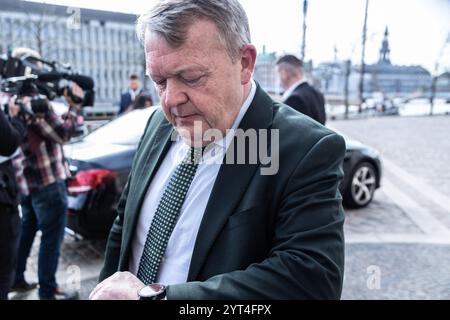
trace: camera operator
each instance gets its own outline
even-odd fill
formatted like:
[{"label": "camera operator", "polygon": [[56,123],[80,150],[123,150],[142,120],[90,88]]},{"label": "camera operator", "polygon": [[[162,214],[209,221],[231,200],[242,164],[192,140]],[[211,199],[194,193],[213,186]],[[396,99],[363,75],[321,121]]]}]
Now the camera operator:
[{"label": "camera operator", "polygon": [[36,96],[24,101],[26,109],[33,109],[34,116],[27,115],[21,119],[27,126],[26,140],[21,144],[22,156],[16,163],[16,175],[21,194],[22,220],[22,230],[19,247],[17,270],[12,290],[25,291],[34,288],[36,284],[29,284],[24,277],[28,257],[37,231],[41,230],[42,234],[38,260],[39,299],[76,299],[79,294],[72,292],[64,292],[57,285],[55,276],[66,224],[67,214],[67,198],[65,180],[70,174],[63,153],[62,145],[76,135],[82,119],[80,110],[84,92],[77,84],[71,83],[71,93],[66,91],[64,95],[69,105],[68,113],[60,117],[53,111],[50,102],[41,98],[38,107],[29,106],[35,102]]},{"label": "camera operator", "polygon": [[0,107],[0,207],[0,300],[7,300],[9,291],[13,281],[17,259],[17,253],[20,231],[20,218],[18,208],[18,195],[11,158],[16,152],[25,135],[25,128],[22,124],[16,117],[19,111],[18,107],[14,105],[9,105],[9,112],[10,120]]}]

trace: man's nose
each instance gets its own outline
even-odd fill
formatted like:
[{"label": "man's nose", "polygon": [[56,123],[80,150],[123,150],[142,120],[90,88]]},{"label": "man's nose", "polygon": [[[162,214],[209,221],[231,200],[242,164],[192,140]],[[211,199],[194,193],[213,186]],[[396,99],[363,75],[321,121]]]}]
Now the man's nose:
[{"label": "man's nose", "polygon": [[168,79],[166,83],[165,98],[165,106],[170,108],[179,106],[180,105],[185,104],[188,100],[188,98],[186,94],[183,90],[182,86],[179,82],[174,79]]}]

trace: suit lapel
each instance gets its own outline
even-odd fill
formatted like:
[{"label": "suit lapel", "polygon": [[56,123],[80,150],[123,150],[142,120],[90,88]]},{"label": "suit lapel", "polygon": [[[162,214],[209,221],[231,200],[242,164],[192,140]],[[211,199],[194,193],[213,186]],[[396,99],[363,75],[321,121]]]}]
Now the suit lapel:
[{"label": "suit lapel", "polygon": [[[200,272],[202,267],[213,244],[226,222],[229,216],[233,213],[246,190],[249,183],[255,172],[260,167],[259,163],[253,164],[227,164],[223,163],[220,169],[214,185],[200,226],[195,245],[188,276],[188,281],[194,281]],[[239,127],[244,130],[251,129],[267,129],[271,124],[273,114],[272,105],[273,101],[262,91],[258,85],[254,98],[250,106]],[[248,154],[248,149],[246,146],[246,154]],[[230,152],[231,147],[227,152]]]},{"label": "suit lapel", "polygon": [[149,150],[141,153],[142,158],[137,161],[137,168],[134,174],[134,186],[129,190],[123,233],[125,235],[124,246],[127,250],[122,250],[121,263],[122,267],[126,268],[130,251],[136,224],[138,220],[140,211],[148,188],[150,183],[170,148],[171,144],[171,135],[173,131],[173,126],[164,119],[161,125],[160,125],[153,136],[150,133],[145,150]]}]

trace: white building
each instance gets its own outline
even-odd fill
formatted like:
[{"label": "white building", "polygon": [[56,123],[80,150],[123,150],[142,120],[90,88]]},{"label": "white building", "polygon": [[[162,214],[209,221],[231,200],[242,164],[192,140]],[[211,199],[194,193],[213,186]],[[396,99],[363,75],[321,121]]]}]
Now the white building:
[{"label": "white building", "polygon": [[[137,17],[135,15],[53,5],[11,0],[0,0],[0,54],[16,47],[29,47],[38,51],[45,60],[52,60],[64,63],[69,63],[75,71],[92,77],[95,82],[96,102],[110,104],[117,104],[120,97],[120,93],[127,88],[128,76],[132,73],[138,74],[142,79],[144,75],[144,51],[135,34],[134,25]],[[152,85],[152,96],[155,97]]]},{"label": "white building", "polygon": [[[380,52],[379,59],[377,63],[365,66],[364,79],[364,98],[371,97],[374,92],[382,93],[386,97],[407,97],[427,94],[431,85],[431,76],[429,72],[422,67],[417,65],[407,66],[393,65],[390,60],[390,51],[388,37],[388,30],[386,29]],[[332,62],[322,63],[314,70],[314,75],[320,79],[320,89],[328,96],[343,96],[345,90],[346,74],[348,66],[345,61],[336,61]],[[350,65],[349,69],[348,79],[349,97],[354,99],[358,96],[359,88],[361,66],[354,66]]]},{"label": "white building", "polygon": [[277,58],[275,53],[267,53],[264,46],[263,48],[263,52],[257,55],[253,77],[261,86],[268,93],[277,95],[281,92],[280,85],[276,70],[276,62]]}]

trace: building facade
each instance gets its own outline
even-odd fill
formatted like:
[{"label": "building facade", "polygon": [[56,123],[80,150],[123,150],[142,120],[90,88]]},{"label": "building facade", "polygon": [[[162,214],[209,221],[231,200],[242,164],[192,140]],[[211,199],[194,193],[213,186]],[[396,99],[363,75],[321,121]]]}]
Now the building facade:
[{"label": "building facade", "polygon": [[[70,64],[73,70],[79,73],[90,76],[95,80],[96,104],[117,104],[122,91],[126,90],[129,75],[133,73],[138,74],[143,80],[145,67],[144,51],[136,36],[134,26],[137,17],[134,15],[87,9],[11,0],[0,0],[0,54],[17,47],[28,47],[38,51],[45,60],[56,61]],[[153,97],[155,98],[153,86],[149,85]]]},{"label": "building facade", "polygon": [[264,45],[262,53],[258,54],[255,65],[253,76],[255,80],[259,83],[264,90],[271,94],[277,95],[281,92],[280,85],[276,70],[276,59],[277,61],[276,53],[267,53]]}]

